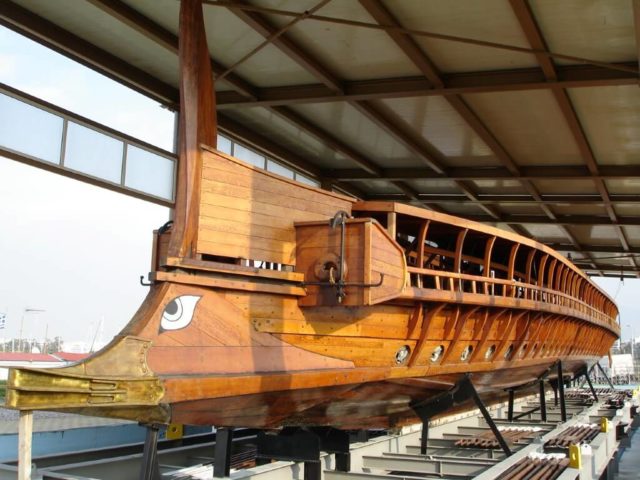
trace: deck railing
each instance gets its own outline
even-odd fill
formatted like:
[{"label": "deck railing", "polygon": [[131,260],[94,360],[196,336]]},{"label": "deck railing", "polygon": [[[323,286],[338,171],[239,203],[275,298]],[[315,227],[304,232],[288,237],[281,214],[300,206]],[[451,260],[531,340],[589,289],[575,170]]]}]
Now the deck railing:
[{"label": "deck railing", "polygon": [[543,303],[550,306],[556,306],[571,309],[584,316],[617,329],[616,319],[608,314],[590,305],[583,300],[574,296],[559,291],[536,285],[522,282],[478,275],[473,275],[439,270],[414,267],[407,267],[410,278],[410,285],[414,287],[453,292],[463,292],[494,297],[510,298],[533,302]]}]

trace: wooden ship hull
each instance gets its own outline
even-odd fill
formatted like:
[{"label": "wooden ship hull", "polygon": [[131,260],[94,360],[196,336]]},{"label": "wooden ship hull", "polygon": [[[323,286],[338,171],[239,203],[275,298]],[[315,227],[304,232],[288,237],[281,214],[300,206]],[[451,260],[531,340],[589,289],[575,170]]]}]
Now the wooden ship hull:
[{"label": "wooden ship hull", "polygon": [[272,428],[284,426],[332,426],[340,428],[385,428],[416,422],[415,406],[448,391],[469,375],[482,398],[497,401],[510,389],[557,376],[552,367],[560,360],[567,375],[575,374],[604,356],[619,335],[616,304],[580,270],[556,252],[532,240],[481,224],[403,204],[360,201],[335,193],[306,186],[253,167],[215,150],[215,106],[200,4],[195,0],[182,0],[180,25],[181,91],[180,167],[173,226],[155,232],[150,292],[133,319],[109,345],[85,361],[61,369],[11,369],[7,388],[6,406],[23,410],[43,409],[107,416],[153,423],[175,423]]}]

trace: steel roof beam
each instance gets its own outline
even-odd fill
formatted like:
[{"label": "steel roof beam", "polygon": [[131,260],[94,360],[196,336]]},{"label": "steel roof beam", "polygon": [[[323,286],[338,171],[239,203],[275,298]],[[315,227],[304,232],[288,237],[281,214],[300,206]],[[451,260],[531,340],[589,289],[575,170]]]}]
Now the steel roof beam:
[{"label": "steel roof beam", "polygon": [[[350,102],[351,105],[379,126],[390,134],[412,152],[428,167],[435,173],[443,174],[444,170],[439,154],[431,145],[427,144],[421,138],[417,138],[410,128],[403,122],[398,119],[393,119],[386,113],[382,111],[371,102]],[[455,185],[471,200],[477,200],[477,194],[470,185],[458,180],[452,180]],[[500,215],[495,209],[480,204],[480,208],[486,212],[495,219],[499,219]]]},{"label": "steel roof beam", "polygon": [[[284,34],[272,39],[271,43],[278,48],[290,58],[303,67],[321,81],[328,87],[337,92],[342,92],[343,88],[342,83],[335,75],[319,62],[313,59],[301,48]],[[263,15],[255,12],[239,9],[229,8],[229,10],[262,36],[268,38],[277,32],[278,28],[270,23]],[[241,5],[246,4],[243,0],[234,0],[234,3]]]},{"label": "steel roof beam", "polygon": [[330,190],[333,186],[357,198],[364,198],[365,193],[352,184],[323,179],[320,172],[317,167],[295,153],[286,148],[281,145],[274,142],[267,137],[241,124],[225,115],[219,113],[218,118],[219,128],[221,132],[235,140],[239,140],[249,145],[264,154],[298,170],[316,177],[320,179],[323,188]]},{"label": "steel roof beam", "polygon": [[[408,130],[369,102],[349,102],[352,106],[386,130],[415,153],[427,166],[440,173],[442,168],[435,152],[430,152],[430,148],[410,135]],[[342,81],[326,67],[313,57],[285,34],[273,39],[273,44],[277,47],[303,68],[312,74],[328,87],[342,93]],[[259,13],[235,9],[229,9],[236,15],[265,38],[271,38],[278,29]],[[411,198],[417,199],[417,193],[410,186],[403,183],[393,182],[396,187],[400,189]],[[499,218],[499,214],[493,208],[481,205],[480,208],[494,218]],[[462,191],[472,199],[475,195],[470,186],[460,184]],[[240,0],[233,0],[238,4],[245,4]]]},{"label": "steel roof beam", "polygon": [[[104,10],[173,51],[177,50],[177,37],[121,2],[120,0],[89,0]],[[334,150],[339,151],[359,165],[367,172],[375,175],[379,173],[379,168],[371,161],[331,135],[302,117],[292,110],[284,107],[271,109],[278,115],[314,136]],[[240,10],[231,10],[243,20],[266,37],[272,36],[277,29],[258,15]],[[249,140],[254,146],[263,145],[268,145],[267,149],[275,156],[286,163],[290,163],[295,156],[292,152],[287,152],[294,156],[287,161],[284,154],[278,153],[282,148],[262,135],[258,140],[255,134],[249,132]],[[273,39],[272,43],[289,55],[295,55],[296,59],[304,60],[304,52],[286,37],[282,35],[277,38]],[[233,73],[228,73],[224,80],[230,83],[241,92],[248,93],[254,95],[256,88]],[[309,68],[331,87],[335,88],[338,81],[325,69],[320,65],[316,64],[312,66],[307,62],[304,68]],[[293,165],[300,165],[302,169],[318,176],[319,171],[297,157]],[[226,70],[221,66],[216,67],[212,60],[215,72],[219,74]],[[357,189],[353,186],[341,184],[342,188],[350,189],[350,193]],[[236,121],[234,130],[238,131],[241,126]],[[229,123],[229,117],[224,120]]]},{"label": "steel roof beam", "polygon": [[[519,168],[506,150],[489,130],[486,126],[459,95],[449,95],[445,98],[449,103],[494,153],[503,165],[514,175],[519,175]],[[436,88],[442,88],[444,84],[441,74],[431,60],[422,50],[412,37],[396,30],[386,30],[388,34],[394,42],[423,74],[428,81]],[[399,22],[380,0],[360,0],[361,4],[379,25],[401,27]],[[521,180],[522,185],[535,199],[540,200],[540,195],[535,186],[526,180]],[[464,190],[474,188],[464,182],[456,181],[457,185],[472,199],[477,199],[477,195]],[[555,215],[548,206],[540,203],[540,207],[550,220],[555,220]],[[494,218],[502,218],[501,214],[479,202],[480,208],[490,213],[495,212]],[[572,238],[571,232],[567,231],[567,235]],[[522,231],[520,227],[516,227],[516,231]]]},{"label": "steel roof beam", "polygon": [[[86,0],[111,16],[117,19],[169,51],[177,56],[178,50],[178,37],[168,30],[159,25],[126,4],[119,0]],[[230,84],[236,91],[240,98],[251,101],[257,99],[256,89],[237,75],[233,73],[229,73],[225,76],[224,81]],[[226,71],[226,67],[218,63],[212,57],[211,62],[211,66],[215,75],[219,75]]]},{"label": "steel roof beam", "polygon": [[381,178],[382,174],[382,169],[367,158],[342,141],[338,139],[328,132],[307,120],[300,115],[289,108],[283,107],[272,107],[271,110],[289,122],[306,131],[328,147],[336,151],[341,153],[360,165],[361,169],[356,169],[357,171],[364,172],[374,178]]},{"label": "steel roof beam", "polygon": [[[633,273],[637,275],[640,271],[640,267],[634,266],[626,266],[610,265],[597,263],[595,268],[584,267],[580,266],[580,268],[583,268],[586,272],[590,272],[592,270],[597,270],[603,272],[607,272],[611,276],[617,276],[619,277],[621,273]],[[605,276],[602,273],[601,276]]]},{"label": "steel roof beam", "polygon": [[[441,179],[464,180],[492,179],[533,180],[585,180],[585,177],[589,177],[589,171],[587,167],[582,165],[536,165],[538,166],[519,167],[519,174],[513,175],[507,168],[494,166],[480,167],[444,167],[442,173],[438,173],[421,168],[402,168],[380,169],[379,174],[368,173],[360,169],[331,169],[322,171],[324,176],[342,180],[365,180],[375,178],[398,180],[411,179]],[[598,178],[605,179],[617,179],[640,178],[640,166],[634,165],[611,165],[600,167]]]},{"label": "steel roof beam", "polygon": [[[557,215],[553,225],[576,226],[584,225],[589,226],[640,226],[640,217],[636,216],[618,216],[618,220],[615,224],[608,216],[588,215]],[[504,214],[501,221],[509,223],[534,224],[549,224],[549,218],[543,215],[530,215]],[[495,219],[485,216],[481,216],[467,215],[466,218],[481,222],[495,222]]]},{"label": "steel roof beam", "polygon": [[[498,92],[536,90],[558,88],[579,88],[601,86],[637,85],[637,77],[630,73],[582,65],[557,66],[558,81],[546,81],[540,69],[533,68],[498,71],[441,74],[444,86],[440,88],[435,87],[422,76],[414,77],[392,78],[342,82],[344,93],[338,93],[322,84],[293,85],[259,88],[255,90],[256,100],[251,100],[233,91],[218,92],[218,107],[223,108],[286,105],[333,102],[432,96],[457,95]],[[636,66],[636,62],[629,62],[620,65],[629,66]]]},{"label": "steel roof beam", "polygon": [[[602,197],[606,211],[613,223],[618,223],[617,214],[611,203],[608,190],[603,180],[599,177],[599,167],[593,151],[567,92],[564,88],[553,88],[552,92],[579,149],[597,189]],[[510,0],[510,4],[529,43],[535,50],[542,51],[549,50],[527,0]],[[546,79],[552,82],[558,79],[554,63],[551,57],[541,54],[536,54],[536,58],[544,73]],[[615,226],[616,233],[624,249],[628,250],[629,244],[624,231],[620,226]],[[632,259],[636,267],[640,267],[636,260]]]},{"label": "steel roof beam", "polygon": [[633,11],[635,32],[636,40],[636,47],[639,65],[640,63],[640,0],[632,0]]},{"label": "steel roof beam", "polygon": [[[437,202],[443,204],[472,204],[476,202],[490,205],[495,204],[530,204],[565,205],[569,204],[576,205],[599,206],[603,206],[603,201],[599,195],[543,195],[540,200],[534,199],[527,194],[521,195],[513,194],[499,195],[479,194],[477,200],[471,200],[463,194],[446,194],[437,193],[431,194],[419,193],[419,198],[423,201],[428,201]],[[616,195],[611,197],[612,203],[629,204],[640,204],[640,195]],[[387,201],[404,201],[405,199],[398,194],[370,194],[365,197],[370,200]]]},{"label": "steel roof beam", "polygon": [[[640,255],[640,247],[630,247],[628,252],[621,250],[620,246],[606,245],[583,244],[582,248],[593,253],[607,253],[624,255],[635,254]],[[573,245],[569,244],[548,242],[550,243],[546,243],[549,247],[559,251],[581,252],[580,250],[576,250]]]}]

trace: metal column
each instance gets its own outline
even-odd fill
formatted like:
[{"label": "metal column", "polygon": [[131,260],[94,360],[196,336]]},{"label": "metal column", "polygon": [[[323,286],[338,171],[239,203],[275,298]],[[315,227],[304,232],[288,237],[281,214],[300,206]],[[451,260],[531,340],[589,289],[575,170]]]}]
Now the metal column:
[{"label": "metal column", "polygon": [[560,403],[561,415],[561,421],[565,423],[567,419],[566,408],[564,390],[564,383],[562,366],[562,362],[559,360],[557,363],[557,382],[558,398]]},{"label": "metal column", "polygon": [[548,421],[547,420],[547,415],[546,404],[545,389],[544,380],[540,380],[539,383],[539,390],[540,404],[541,420],[544,422]]},{"label": "metal column", "polygon": [[484,404],[480,398],[477,392],[470,381],[468,381],[471,389],[471,395],[474,401],[480,410],[485,420],[489,426],[501,447],[507,456],[511,456],[512,453],[505,440],[501,433],[494,422]]},{"label": "metal column", "polygon": [[422,424],[422,429],[420,441],[420,452],[423,456],[427,454],[428,439],[429,431],[429,422],[427,421],[423,421]]},{"label": "metal column", "polygon": [[514,407],[514,401],[515,393],[513,389],[508,390],[508,421],[513,421]]},{"label": "metal column", "polygon": [[139,479],[141,480],[160,480],[160,475],[157,454],[157,447],[158,435],[160,426],[155,424],[146,425],[146,434],[143,453],[142,462]]},{"label": "metal column", "polygon": [[600,371],[607,381],[611,389],[615,390],[615,388],[611,380],[605,372],[601,365],[597,361],[596,365],[599,369]]},{"label": "metal column", "polygon": [[591,369],[587,370],[586,368],[585,370],[585,374],[586,380],[590,388],[592,394],[595,401],[598,402],[598,397],[596,392],[593,386],[592,382],[590,378],[590,374],[595,366],[595,364]]},{"label": "metal column", "polygon": [[480,398],[470,378],[470,374],[466,374],[462,379],[455,384],[453,388],[439,395],[421,401],[410,403],[411,407],[421,419],[423,423],[427,423],[429,419],[448,410],[452,407],[463,403],[471,399],[475,402],[500,445],[507,456],[512,455],[511,451]]},{"label": "metal column", "polygon": [[233,428],[218,428],[216,431],[216,440],[214,450],[214,477],[219,478],[227,477],[230,475],[231,455],[233,436]]}]

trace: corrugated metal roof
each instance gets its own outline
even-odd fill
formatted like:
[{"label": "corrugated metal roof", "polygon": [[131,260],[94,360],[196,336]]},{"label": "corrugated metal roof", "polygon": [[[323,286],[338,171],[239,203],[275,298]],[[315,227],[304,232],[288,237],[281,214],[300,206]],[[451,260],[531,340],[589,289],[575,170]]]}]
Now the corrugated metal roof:
[{"label": "corrugated metal roof", "polygon": [[[226,77],[216,85],[221,129],[269,152],[265,137],[281,148],[276,156],[294,164],[302,158],[314,167],[323,182],[358,196],[428,204],[444,211],[509,228],[578,257],[589,274],[637,275],[640,270],[640,96],[638,87],[637,2],[614,0],[458,0],[387,0],[331,1],[312,16],[302,20],[236,67],[238,60],[301,13],[316,6],[316,0],[255,0],[227,2],[205,1],[205,22],[215,72]],[[171,106],[178,102],[177,30],[179,2],[175,0],[56,0],[13,0],[0,3],[0,22],[55,47]]]}]

